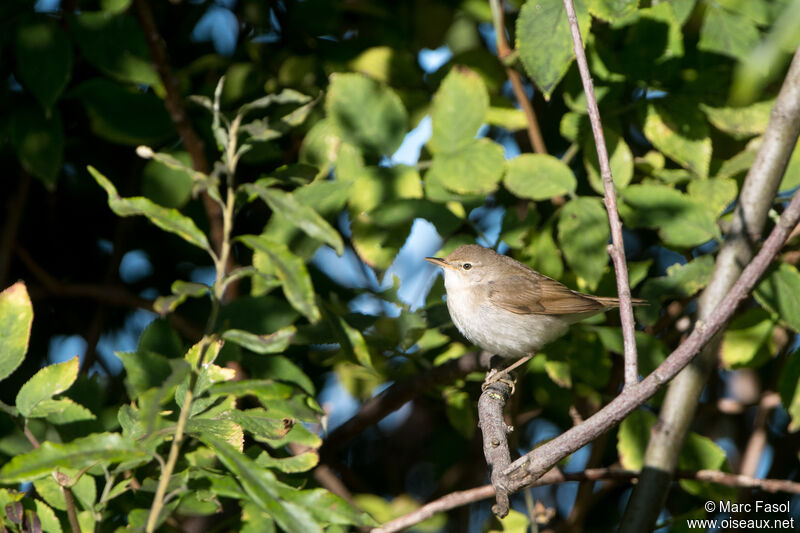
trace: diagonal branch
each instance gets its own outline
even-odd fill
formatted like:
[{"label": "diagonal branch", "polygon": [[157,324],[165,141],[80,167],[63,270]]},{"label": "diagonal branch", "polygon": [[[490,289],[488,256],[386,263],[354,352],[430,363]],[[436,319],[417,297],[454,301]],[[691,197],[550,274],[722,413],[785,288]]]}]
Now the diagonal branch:
[{"label": "diagonal branch", "polygon": [[543,444],[511,464],[504,474],[510,476],[509,489],[513,491],[527,486],[546,472],[559,461],[590,442],[615,425],[650,398],[664,385],[678,374],[729,320],[741,301],[746,298],[782,246],[790,232],[800,220],[800,194],[796,193],[756,257],[750,262],[724,299],[706,321],[698,321],[693,332],[661,365],[642,381],[626,389],[606,406],[584,422]]},{"label": "diagonal branch", "polygon": [[587,100],[587,108],[595,141],[605,194],[604,199],[610,226],[612,242],[607,248],[612,259],[615,271],[620,304],[620,313],[624,347],[624,388],[629,388],[638,382],[638,359],[635,338],[634,322],[622,232],[622,227],[618,211],[614,185],[598,107],[574,7],[572,0],[563,0],[571,31],[575,53],[580,74]]}]

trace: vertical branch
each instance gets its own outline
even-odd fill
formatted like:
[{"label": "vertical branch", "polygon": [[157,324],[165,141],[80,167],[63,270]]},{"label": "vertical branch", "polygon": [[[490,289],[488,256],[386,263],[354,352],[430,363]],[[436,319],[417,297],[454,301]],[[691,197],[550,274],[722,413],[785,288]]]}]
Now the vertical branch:
[{"label": "vertical branch", "polygon": [[506,40],[502,0],[490,0],[493,19],[498,57],[504,65],[506,72],[517,100],[526,118],[529,139],[535,153],[546,154],[547,150],[538,123],[536,115],[524,89],[520,74],[510,65],[506,64],[506,59],[513,53]]},{"label": "vertical branch", "polygon": [[[711,281],[699,298],[698,312],[700,320],[705,321],[713,315],[754,253],[754,246],[760,238],[770,209],[790,156],[797,142],[800,131],[800,48],[798,48],[778,96],[756,158],[745,179],[734,214],[733,224],[717,257]],[[631,533],[650,530],[657,519],[668,492],[678,456],[704,387],[716,360],[720,339],[716,338],[709,343],[695,361],[678,375],[669,388],[648,445],[644,460],[645,470],[630,499],[622,521],[621,533]]]},{"label": "vertical branch", "polygon": [[620,312],[624,346],[624,388],[628,388],[638,382],[638,359],[634,331],[634,323],[627,267],[625,257],[621,223],[618,212],[614,185],[598,107],[593,88],[593,83],[584,51],[583,44],[572,0],[563,0],[571,31],[576,58],[587,101],[587,108],[595,141],[605,194],[604,200],[609,220],[612,242],[607,248],[614,265],[620,304]]}]

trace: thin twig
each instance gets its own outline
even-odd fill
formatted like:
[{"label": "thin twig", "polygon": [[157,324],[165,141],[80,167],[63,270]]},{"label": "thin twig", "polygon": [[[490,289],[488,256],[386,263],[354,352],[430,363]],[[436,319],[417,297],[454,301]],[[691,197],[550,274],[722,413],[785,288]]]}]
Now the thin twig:
[{"label": "thin twig", "polygon": [[[144,310],[153,311],[153,300],[143,298],[130,292],[124,286],[109,284],[77,284],[63,283],[55,278],[36,262],[27,250],[18,246],[15,250],[18,257],[49,294],[59,297],[92,299],[105,304]],[[202,337],[202,330],[178,314],[173,312],[169,316],[170,323],[186,338],[196,341]]]},{"label": "thin twig", "polygon": [[513,54],[506,39],[502,0],[490,0],[493,19],[498,57],[504,66],[516,98],[526,118],[528,134],[531,144],[535,153],[546,154],[547,150],[539,127],[537,118],[530,101],[524,89],[521,77],[514,67],[506,63],[506,59]]},{"label": "thin twig", "polygon": [[741,301],[745,299],[780,249],[790,231],[800,219],[800,194],[795,193],[791,201],[756,257],[750,262],[725,298],[706,322],[698,321],[693,332],[656,370],[636,385],[629,387],[596,414],[589,418],[582,424],[568,430],[512,463],[506,472],[512,479],[509,487],[512,491],[527,486],[559,461],[593,440],[606,431],[620,422],[637,407],[643,404],[690,362],[698,352],[724,325],[729,320]]},{"label": "thin twig", "polygon": [[587,108],[595,141],[605,194],[604,199],[610,226],[612,243],[607,247],[615,269],[617,285],[620,302],[620,312],[624,351],[624,387],[629,388],[638,382],[638,359],[635,338],[634,322],[622,232],[622,227],[618,211],[615,191],[609,159],[591,76],[585,54],[575,11],[572,0],[563,0],[570,26],[577,62],[587,101]]},{"label": "thin twig", "polygon": [[[480,487],[448,494],[419,508],[414,511],[371,530],[371,533],[392,533],[415,525],[431,517],[435,514],[490,498],[495,494],[492,485],[485,485]],[[676,478],[709,482],[730,487],[757,489],[772,493],[782,492],[800,494],[800,483],[786,480],[761,479],[711,470],[701,470],[697,471],[676,471]],[[633,481],[640,476],[641,472],[603,468],[596,468],[573,473],[564,473],[555,469],[548,472],[529,486],[537,486],[574,482],[607,480],[612,481]]]}]

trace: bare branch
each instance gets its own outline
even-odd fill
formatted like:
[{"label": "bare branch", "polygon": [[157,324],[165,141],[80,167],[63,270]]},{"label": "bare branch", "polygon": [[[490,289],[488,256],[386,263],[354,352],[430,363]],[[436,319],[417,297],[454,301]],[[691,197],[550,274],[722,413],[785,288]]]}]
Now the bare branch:
[{"label": "bare branch", "polygon": [[619,216],[613,180],[598,107],[593,88],[593,83],[584,51],[583,44],[572,0],[563,0],[570,26],[577,62],[587,101],[587,108],[595,141],[605,194],[604,199],[610,225],[612,243],[607,247],[614,266],[620,303],[620,312],[624,350],[624,385],[626,389],[638,383],[638,358],[635,337],[634,321],[622,233],[622,226]]},{"label": "bare branch", "polygon": [[744,300],[780,249],[789,233],[800,219],[800,194],[796,193],[756,257],[751,261],[725,298],[706,322],[698,321],[693,332],[656,370],[639,383],[626,389],[606,406],[580,425],[574,427],[544,444],[512,463],[506,472],[511,478],[510,490],[517,490],[528,485],[547,471],[560,460],[587,444],[612,427],[652,396],[690,362],[699,351],[724,325],[730,318],[740,302]]},{"label": "bare branch", "polygon": [[492,485],[495,491],[497,503],[492,509],[493,513],[501,517],[507,516],[509,510],[509,502],[507,486],[508,479],[503,472],[511,462],[507,438],[507,434],[513,430],[504,423],[503,410],[511,392],[511,388],[509,384],[503,381],[497,381],[486,386],[478,401],[479,426],[482,433],[483,449],[487,464],[490,468]]},{"label": "bare branch", "polygon": [[[425,505],[408,514],[388,522],[381,527],[372,529],[370,533],[393,533],[412,526],[433,516],[434,514],[490,498],[495,494],[491,484],[472,489],[451,493]],[[782,492],[800,494],[800,483],[786,480],[761,479],[711,470],[701,470],[697,471],[676,471],[676,478],[710,482],[729,487],[757,489],[772,493]],[[564,473],[555,469],[551,470],[534,482],[529,486],[539,486],[579,481],[597,481],[602,480],[624,482],[630,482],[640,477],[641,472],[603,468],[596,468],[574,473]]]}]

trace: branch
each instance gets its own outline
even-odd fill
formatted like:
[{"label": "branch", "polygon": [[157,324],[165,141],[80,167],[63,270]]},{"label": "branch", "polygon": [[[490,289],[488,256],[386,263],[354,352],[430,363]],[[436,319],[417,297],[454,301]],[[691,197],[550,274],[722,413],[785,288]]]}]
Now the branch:
[{"label": "branch", "polygon": [[[490,498],[495,494],[491,484],[463,491],[454,492],[427,504],[408,514],[388,522],[380,527],[372,529],[370,533],[391,533],[410,527],[431,517],[435,514]],[[697,471],[676,471],[676,478],[709,482],[730,487],[759,489],[771,493],[782,492],[800,494],[800,483],[786,480],[761,479],[711,470],[701,470]],[[596,481],[601,480],[630,482],[640,477],[642,472],[602,468],[596,468],[574,473],[564,473],[555,469],[548,472],[530,485],[531,487],[580,481]]]},{"label": "branch", "polygon": [[493,513],[502,518],[509,513],[509,492],[506,486],[507,477],[503,473],[511,462],[507,436],[513,429],[505,424],[503,416],[503,409],[512,391],[509,384],[501,380],[490,384],[483,391],[478,402],[479,427],[481,428],[484,455],[491,472],[491,480],[497,502],[492,509]]},{"label": "branch", "polygon": [[656,370],[639,383],[629,387],[596,414],[589,418],[582,424],[574,427],[555,438],[543,444],[511,464],[505,473],[511,478],[509,489],[513,491],[529,485],[559,461],[593,440],[616,424],[652,396],[690,362],[698,352],[727,322],[741,301],[745,299],[781,247],[789,233],[800,219],[800,194],[795,194],[758,254],[747,267],[724,299],[706,322],[698,321],[693,332]]},{"label": "branch", "polygon": [[[756,158],[745,179],[733,218],[733,223],[717,256],[714,273],[708,285],[699,298],[698,313],[701,321],[717,312],[717,308],[753,254],[754,245],[759,239],[790,156],[800,133],[800,50],[798,48],[777,99]],[[699,401],[700,395],[715,364],[719,345],[719,338],[708,345],[689,367],[684,370],[669,387],[645,455],[645,465],[650,467],[635,488],[624,515],[621,531],[631,533],[651,529],[658,517],[670,486],[670,472],[675,469],[678,455]]]},{"label": "branch", "polygon": [[584,51],[583,44],[572,0],[563,0],[570,26],[576,58],[587,101],[587,108],[595,141],[605,194],[604,199],[610,226],[612,242],[608,247],[608,252],[612,259],[615,271],[620,304],[620,312],[624,349],[624,388],[626,389],[638,383],[638,359],[635,338],[634,322],[621,224],[618,211],[614,185],[598,107],[593,88],[593,83]]},{"label": "branch", "polygon": [[493,19],[498,57],[504,66],[516,98],[526,118],[529,139],[535,153],[546,154],[547,150],[538,123],[535,113],[524,89],[520,75],[513,67],[505,63],[505,59],[513,53],[508,44],[506,37],[502,4],[502,0],[490,0]]},{"label": "branch", "polygon": [[[195,170],[208,174],[210,167],[205,154],[204,143],[195,131],[188,117],[180,92],[180,81],[173,73],[169,63],[167,50],[165,42],[159,32],[149,4],[147,0],[135,0],[136,10],[157,72],[165,88],[165,107],[192,160],[192,165]],[[219,254],[223,240],[222,213],[220,206],[204,192],[202,196],[202,202],[208,218],[210,227],[210,235],[215,251]]]},{"label": "branch", "polygon": [[319,450],[321,462],[324,462],[342,446],[356,436],[363,432],[365,428],[375,424],[389,414],[403,406],[407,402],[433,387],[454,381],[480,369],[479,352],[471,352],[427,371],[396,382],[376,396],[365,402],[353,417],[330,433]]},{"label": "branch", "polygon": [[[16,254],[29,270],[51,295],[58,297],[64,297],[85,298],[108,304],[153,312],[153,300],[145,299],[130,292],[122,286],[107,284],[69,284],[60,282],[36,262],[26,250],[18,246],[16,250]],[[169,318],[171,325],[187,338],[193,340],[197,340],[202,337],[202,331],[189,321],[175,313],[170,313]]]}]

